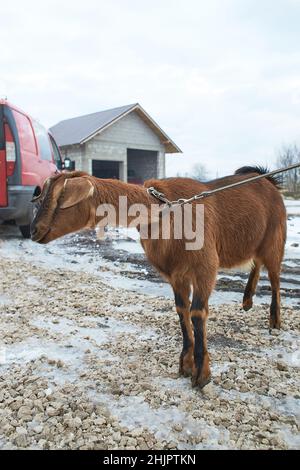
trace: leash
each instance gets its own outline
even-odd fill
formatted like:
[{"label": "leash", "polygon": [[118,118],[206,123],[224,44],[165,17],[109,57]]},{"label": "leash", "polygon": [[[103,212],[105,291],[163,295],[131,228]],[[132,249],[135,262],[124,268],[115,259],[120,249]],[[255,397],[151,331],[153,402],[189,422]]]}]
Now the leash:
[{"label": "leash", "polygon": [[204,191],[189,198],[188,199],[182,198],[175,200],[170,201],[163,193],[158,191],[153,187],[147,188],[148,194],[163,202],[170,207],[176,205],[182,205],[186,204],[209,197],[217,193],[231,188],[238,187],[250,182],[256,181],[260,179],[268,177],[294,169],[300,167],[300,162],[295,164],[294,164],[287,167],[262,174],[240,181],[218,188],[211,190]]}]

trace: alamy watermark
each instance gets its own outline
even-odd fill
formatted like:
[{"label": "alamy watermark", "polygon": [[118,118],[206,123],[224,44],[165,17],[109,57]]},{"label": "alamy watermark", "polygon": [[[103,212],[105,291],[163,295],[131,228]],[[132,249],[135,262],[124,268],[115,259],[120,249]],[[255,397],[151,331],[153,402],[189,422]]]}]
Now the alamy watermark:
[{"label": "alamy watermark", "polygon": [[199,203],[182,205],[178,204],[172,206],[153,204],[149,206],[143,204],[137,203],[129,205],[127,196],[119,196],[119,202],[118,207],[112,204],[100,204],[97,208],[96,217],[101,219],[97,222],[98,233],[101,239],[105,237],[105,228],[107,225],[114,226],[118,225],[129,228],[138,228],[141,240],[156,240],[160,239],[165,240],[184,240],[186,250],[199,250],[203,247],[204,241],[204,205]]}]

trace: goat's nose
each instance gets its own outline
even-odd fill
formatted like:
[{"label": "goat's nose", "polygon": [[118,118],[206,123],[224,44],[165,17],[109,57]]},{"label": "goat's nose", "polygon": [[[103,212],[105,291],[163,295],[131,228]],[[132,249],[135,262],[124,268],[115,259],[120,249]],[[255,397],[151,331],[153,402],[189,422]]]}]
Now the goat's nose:
[{"label": "goat's nose", "polygon": [[34,240],[35,240],[35,239],[37,236],[37,230],[34,226],[34,228],[31,228],[31,239]]},{"label": "goat's nose", "polygon": [[36,225],[33,221],[30,225],[30,232],[32,236],[37,230],[36,227]]},{"label": "goat's nose", "polygon": [[32,240],[36,240],[38,237],[39,233],[41,233],[41,226],[40,228],[37,224],[33,223],[34,224],[31,224],[30,228],[31,238]]}]

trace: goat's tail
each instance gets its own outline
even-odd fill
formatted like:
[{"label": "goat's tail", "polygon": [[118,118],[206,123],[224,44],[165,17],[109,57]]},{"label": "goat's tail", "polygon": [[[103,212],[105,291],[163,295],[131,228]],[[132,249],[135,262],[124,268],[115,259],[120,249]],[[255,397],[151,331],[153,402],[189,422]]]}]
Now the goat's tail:
[{"label": "goat's tail", "polygon": [[[268,168],[260,166],[244,166],[235,171],[236,176],[237,175],[244,175],[250,173],[257,173],[261,175],[265,174],[269,172]],[[276,188],[280,189],[282,184],[282,178],[281,174],[276,176],[270,176],[266,177]]]}]

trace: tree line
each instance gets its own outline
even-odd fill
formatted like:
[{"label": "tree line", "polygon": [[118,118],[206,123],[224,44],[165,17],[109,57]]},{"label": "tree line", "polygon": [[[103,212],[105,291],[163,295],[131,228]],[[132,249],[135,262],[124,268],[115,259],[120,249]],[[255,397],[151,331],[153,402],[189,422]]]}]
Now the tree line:
[{"label": "tree line", "polygon": [[[284,193],[289,196],[300,198],[300,168],[297,168],[282,174],[282,182],[281,186]],[[299,162],[300,164],[300,147],[296,143],[291,145],[287,145],[282,147],[278,154],[276,165],[277,168],[281,168],[289,166]],[[190,177],[197,180],[202,181],[208,180],[211,176],[205,165],[202,163],[198,163],[194,165],[189,171],[177,173],[177,176],[186,177]]]},{"label": "tree line", "polygon": [[[282,174],[282,188],[284,192],[288,195],[296,197],[300,197],[300,168],[297,168]],[[295,144],[291,145],[283,146],[279,153],[277,160],[277,164],[278,168],[285,167],[292,165],[299,162],[300,164],[300,147]]]}]

